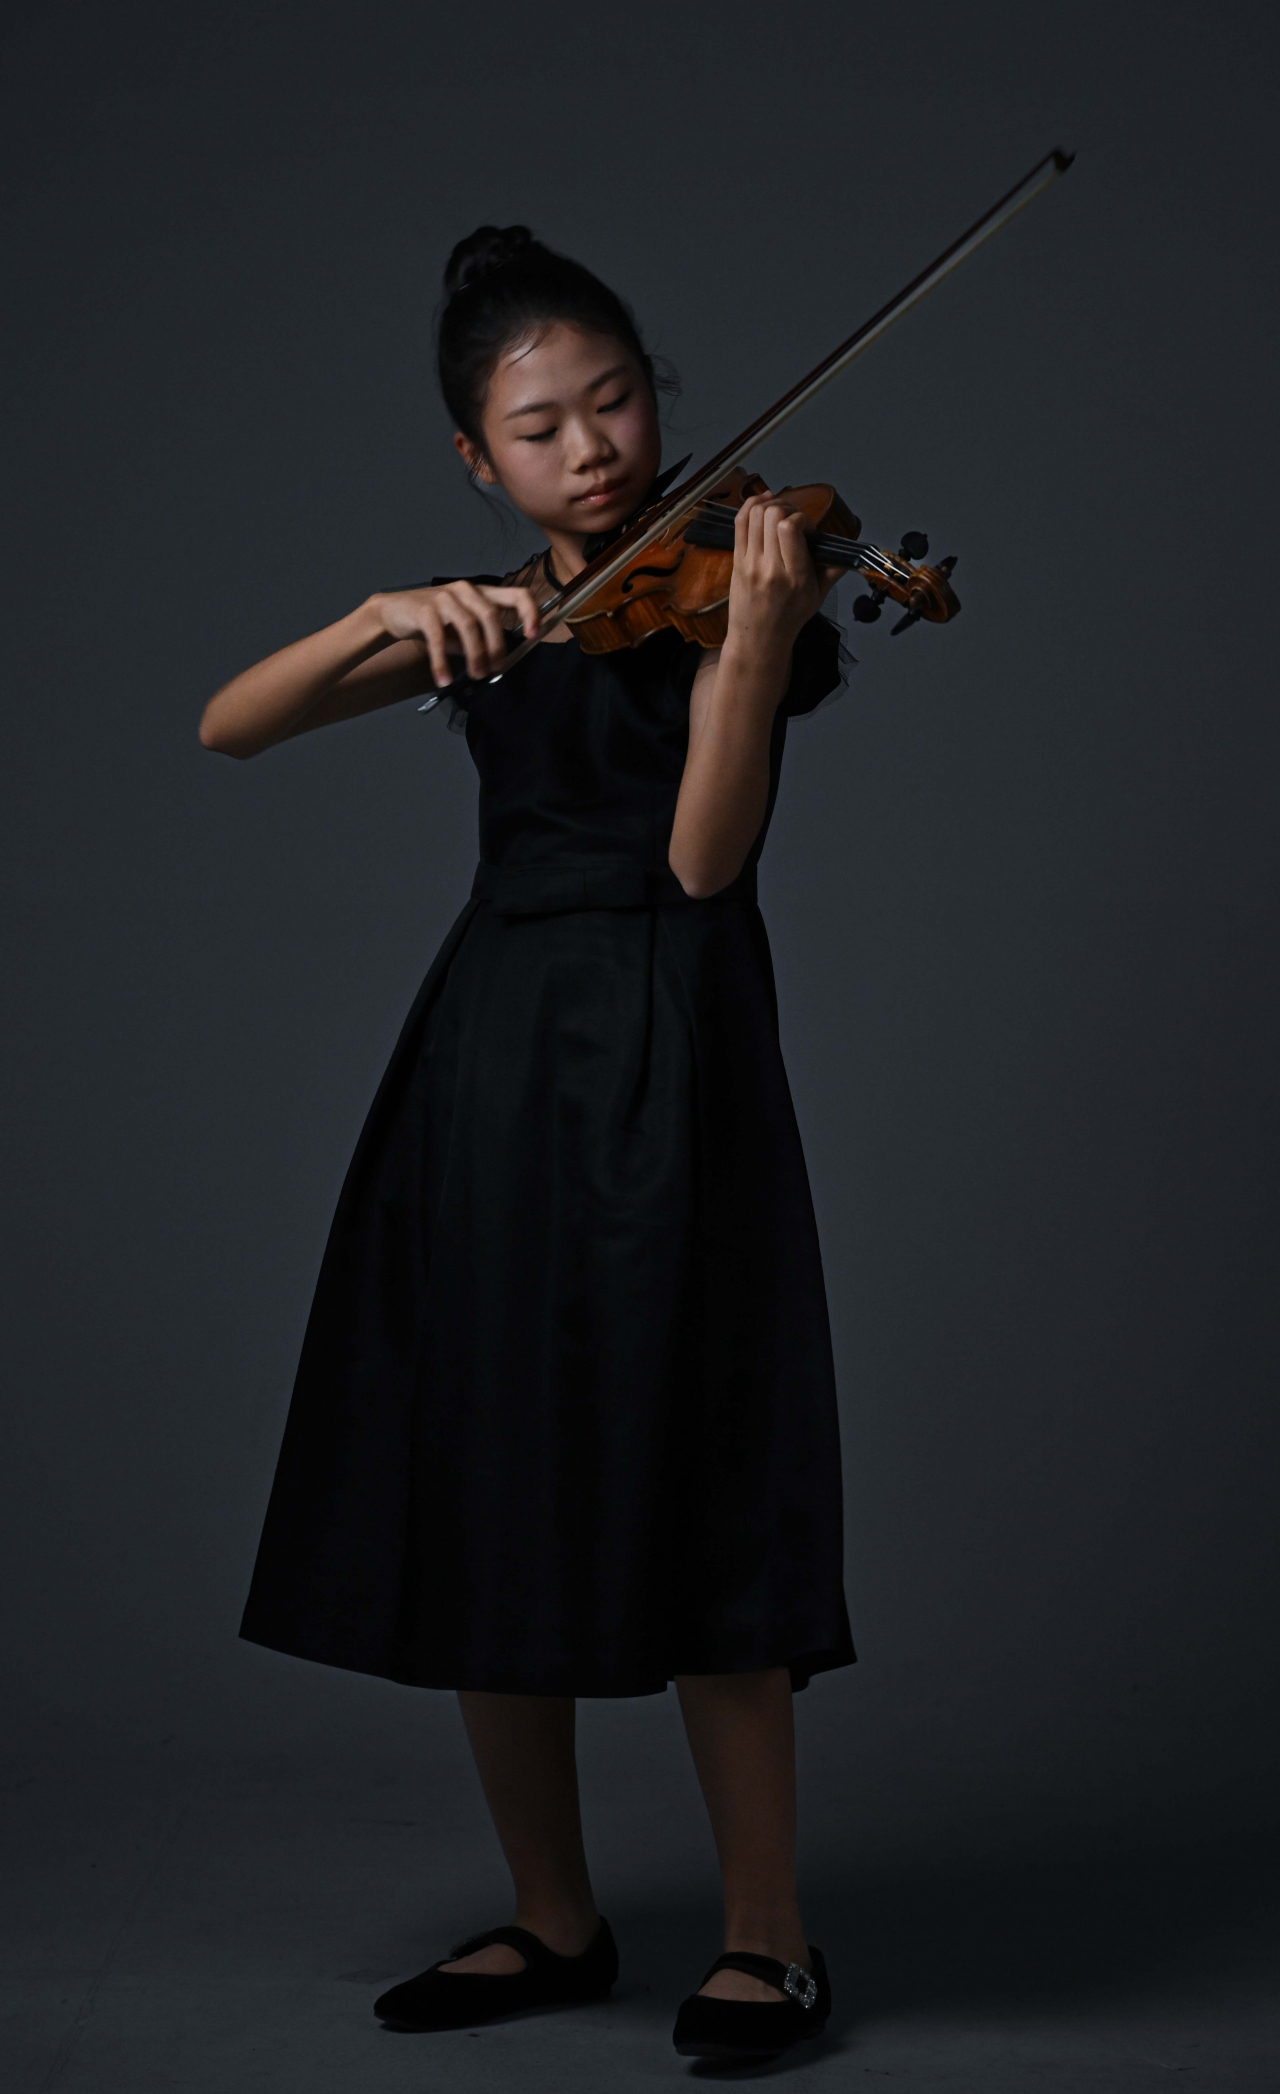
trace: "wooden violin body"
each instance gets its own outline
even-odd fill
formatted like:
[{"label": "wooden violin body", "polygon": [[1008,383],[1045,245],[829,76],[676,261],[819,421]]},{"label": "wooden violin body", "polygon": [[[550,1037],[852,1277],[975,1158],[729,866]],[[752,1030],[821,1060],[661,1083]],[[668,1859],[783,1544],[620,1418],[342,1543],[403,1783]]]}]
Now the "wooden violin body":
[{"label": "wooden violin body", "polygon": [[[650,540],[566,621],[586,653],[601,654],[639,645],[654,632],[672,627],[685,639],[707,648],[722,646],[727,634],[729,595],[733,569],[733,515],[748,496],[769,491],[761,477],[736,468],[728,472],[695,509],[678,514],[661,534]],[[947,580],[953,561],[932,569],[913,563],[905,546],[895,555],[859,541],[860,522],[829,483],[816,483],[779,491],[805,518],[816,565],[852,568],[870,581],[873,618],[885,596],[903,605],[907,615],[903,623],[947,621],[961,609]]]}]

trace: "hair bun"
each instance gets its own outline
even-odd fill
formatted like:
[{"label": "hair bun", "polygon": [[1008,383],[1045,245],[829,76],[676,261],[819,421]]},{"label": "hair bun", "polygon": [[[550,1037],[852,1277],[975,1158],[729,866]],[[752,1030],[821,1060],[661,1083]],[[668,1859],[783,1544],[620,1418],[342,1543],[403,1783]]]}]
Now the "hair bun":
[{"label": "hair bun", "polygon": [[497,272],[524,254],[535,244],[530,229],[522,224],[501,228],[486,224],[458,243],[450,255],[444,274],[444,290],[448,298],[472,286],[481,278]]}]

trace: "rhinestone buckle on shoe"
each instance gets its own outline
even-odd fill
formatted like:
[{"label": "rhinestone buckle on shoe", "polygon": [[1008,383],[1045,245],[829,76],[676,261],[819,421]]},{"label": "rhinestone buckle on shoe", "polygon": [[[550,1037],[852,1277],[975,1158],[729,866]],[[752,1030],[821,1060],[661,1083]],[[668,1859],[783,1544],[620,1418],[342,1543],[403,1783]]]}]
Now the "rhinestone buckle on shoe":
[{"label": "rhinestone buckle on shoe", "polygon": [[783,1988],[785,1993],[796,2000],[805,2009],[811,2009],[816,2001],[818,1990],[816,1979],[799,1964],[794,1962],[787,1966]]}]

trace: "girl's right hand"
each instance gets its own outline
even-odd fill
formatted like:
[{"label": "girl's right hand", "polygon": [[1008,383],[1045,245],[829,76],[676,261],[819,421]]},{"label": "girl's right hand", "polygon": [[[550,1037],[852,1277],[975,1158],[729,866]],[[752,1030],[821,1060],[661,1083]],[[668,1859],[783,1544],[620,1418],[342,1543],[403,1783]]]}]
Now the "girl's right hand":
[{"label": "girl's right hand", "polygon": [[530,589],[475,583],[461,579],[447,584],[381,595],[375,599],[385,629],[392,638],[417,640],[427,653],[437,690],[448,687],[453,677],[448,655],[463,656],[468,676],[478,680],[502,670],[508,652],[501,610],[514,610],[526,639],[539,636],[538,606]]}]

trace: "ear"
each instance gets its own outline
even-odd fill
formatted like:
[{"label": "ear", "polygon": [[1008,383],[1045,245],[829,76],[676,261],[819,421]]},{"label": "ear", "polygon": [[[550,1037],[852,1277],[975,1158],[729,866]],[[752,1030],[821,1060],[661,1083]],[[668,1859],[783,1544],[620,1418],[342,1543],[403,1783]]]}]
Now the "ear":
[{"label": "ear", "polygon": [[479,446],[461,432],[455,431],[453,441],[469,472],[474,478],[489,486],[496,484],[496,476],[487,458]]}]

